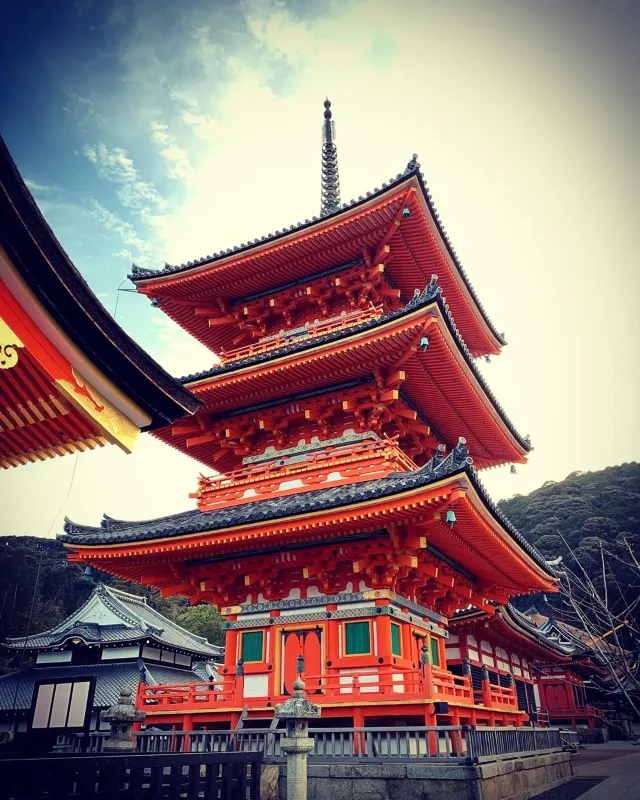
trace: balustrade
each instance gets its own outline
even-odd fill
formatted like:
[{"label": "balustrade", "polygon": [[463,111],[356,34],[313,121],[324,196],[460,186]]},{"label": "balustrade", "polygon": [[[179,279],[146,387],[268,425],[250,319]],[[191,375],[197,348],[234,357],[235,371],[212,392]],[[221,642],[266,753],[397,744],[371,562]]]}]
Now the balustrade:
[{"label": "balustrade", "polygon": [[294,344],[304,340],[316,339],[333,332],[347,329],[370,319],[380,317],[383,312],[381,305],[365,310],[359,310],[329,319],[307,324],[301,327],[265,337],[257,341],[244,346],[219,352],[222,364],[232,363],[246,358],[250,358]]},{"label": "balustrade", "polygon": [[[200,500],[201,510],[224,503],[238,501],[248,489],[253,490],[250,499],[255,499],[255,494],[272,494],[280,491],[280,483],[298,478],[303,482],[303,489],[309,489],[313,484],[325,482],[332,468],[340,472],[342,479],[351,480],[360,476],[377,477],[379,472],[386,474],[392,471],[410,471],[416,469],[416,464],[398,447],[395,439],[359,441],[348,445],[332,446],[310,453],[301,461],[274,460],[264,464],[255,464],[233,471],[225,476],[203,477],[199,478],[199,492],[189,495]],[[281,490],[291,492],[291,487]]]},{"label": "balustrade", "polygon": [[[490,709],[518,712],[517,699],[514,688],[494,686],[485,682],[482,691],[474,691],[469,676],[456,676],[444,669],[430,665],[416,669],[389,668],[376,672],[353,672],[347,674],[337,671],[315,675],[305,675],[305,680],[316,688],[313,696],[314,702],[321,704],[347,695],[357,697],[373,694],[402,694],[404,699],[422,699],[426,697],[454,704],[481,704]],[[160,713],[177,705],[183,706],[185,712],[201,710],[207,706],[243,705],[243,678],[224,674],[216,682],[187,685],[172,685],[150,686],[141,684],[139,688],[137,706],[149,714]],[[269,699],[279,702],[287,698],[277,696]]]},{"label": "balustrade", "polygon": [[[402,726],[390,727],[310,728],[309,735],[314,738],[315,748],[309,759],[319,761],[347,759],[408,760],[414,759],[451,762],[456,759],[489,759],[518,753],[565,749],[575,749],[579,744],[579,735],[576,729],[511,727],[484,728],[478,729],[468,726]],[[145,731],[135,733],[137,752],[150,754],[171,753],[216,753],[245,752],[262,753],[264,760],[279,761],[284,759],[280,746],[281,729],[245,728],[237,730]],[[100,753],[107,733],[97,732],[87,737],[67,736],[72,753]]]}]

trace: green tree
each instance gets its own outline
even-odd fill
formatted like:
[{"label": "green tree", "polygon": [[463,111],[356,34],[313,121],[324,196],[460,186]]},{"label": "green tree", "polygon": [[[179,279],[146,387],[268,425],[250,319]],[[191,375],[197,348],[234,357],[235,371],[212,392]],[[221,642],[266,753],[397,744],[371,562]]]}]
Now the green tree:
[{"label": "green tree", "polygon": [[214,606],[206,604],[191,606],[185,609],[178,614],[175,622],[196,635],[206,638],[212,644],[223,645],[225,637],[223,627],[223,618]]}]

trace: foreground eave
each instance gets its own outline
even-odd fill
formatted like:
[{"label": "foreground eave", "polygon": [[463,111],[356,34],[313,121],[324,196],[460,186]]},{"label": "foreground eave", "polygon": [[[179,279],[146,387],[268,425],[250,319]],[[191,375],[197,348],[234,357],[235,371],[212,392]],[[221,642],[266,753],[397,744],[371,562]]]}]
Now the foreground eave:
[{"label": "foreground eave", "polygon": [[195,412],[201,403],[164,370],[128,336],[106,311],[68,257],[39,210],[4,143],[0,137],[0,247],[6,254],[10,264],[44,313],[85,356],[117,387],[152,418],[150,429]]}]

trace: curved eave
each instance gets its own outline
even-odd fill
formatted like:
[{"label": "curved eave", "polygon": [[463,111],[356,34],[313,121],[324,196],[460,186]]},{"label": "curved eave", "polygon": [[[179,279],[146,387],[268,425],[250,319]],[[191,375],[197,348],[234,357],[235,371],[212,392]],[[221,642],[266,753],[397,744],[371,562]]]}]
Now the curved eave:
[{"label": "curved eave", "polygon": [[[294,384],[299,391],[330,385],[338,374],[346,379],[366,377],[374,367],[391,367],[405,356],[411,346],[415,347],[422,333],[426,331],[430,344],[426,354],[418,350],[400,365],[408,377],[401,387],[420,412],[429,419],[451,447],[461,434],[466,438],[478,466],[491,466],[507,462],[523,463],[530,446],[516,431],[475,366],[442,300],[438,298],[414,310],[405,310],[337,334],[323,343],[287,348],[285,354],[251,360],[247,365],[231,365],[182,379],[187,387],[205,401],[207,412],[221,413],[242,407],[254,396],[270,399],[280,396]],[[189,448],[174,439],[172,445],[209,465],[206,448]],[[165,428],[160,437],[168,441]]]},{"label": "curved eave", "polygon": [[[206,291],[232,300],[268,289],[288,280],[303,278],[318,270],[361,258],[364,248],[374,249],[405,204],[412,213],[408,219],[403,219],[389,241],[390,255],[384,258],[389,275],[406,298],[434,272],[438,274],[473,355],[497,354],[505,341],[489,320],[445,233],[420,173],[415,171],[394,180],[386,187],[325,217],[294,226],[279,234],[185,266],[168,268],[155,274],[138,268],[130,277],[141,293],[151,296],[156,292],[162,295],[162,307],[174,320],[207,346],[216,349],[216,333],[207,327],[206,320],[199,320],[172,299],[182,297],[201,299]],[[232,269],[233,279],[228,274]]]},{"label": "curved eave", "polygon": [[500,627],[500,634],[515,641],[523,641],[530,649],[536,653],[538,660],[553,657],[558,663],[571,662],[571,653],[557,646],[552,642],[519,625],[504,605],[496,609],[496,614],[491,616],[482,610],[476,610],[469,612],[464,612],[449,619],[449,628],[453,629],[458,626],[472,624],[476,622],[487,624],[492,628]]},{"label": "curved eave", "polygon": [[[279,515],[279,508],[289,508],[283,504],[259,502],[243,506],[237,519],[252,518],[250,522],[227,525],[216,523],[233,517],[215,512],[191,514],[186,524],[172,529],[172,518],[157,521],[157,525],[142,531],[135,528],[106,536],[104,529],[78,528],[60,537],[66,546],[74,551],[74,560],[92,563],[99,569],[115,575],[127,576],[127,565],[132,561],[145,566],[152,558],[157,566],[178,557],[191,559],[243,551],[250,552],[260,540],[260,546],[297,541],[311,542],[329,534],[333,536],[345,535],[358,530],[370,530],[401,520],[423,525],[429,543],[479,577],[488,585],[500,585],[511,594],[554,590],[556,580],[541,563],[541,556],[522,539],[515,529],[506,527],[471,470],[467,468],[440,479],[422,480],[419,472],[408,476],[414,483],[413,488],[391,492],[345,504],[325,502],[335,497],[349,496],[350,486],[332,496],[330,489],[296,496],[295,514]],[[444,524],[437,509],[453,503],[459,520],[453,530]],[[387,479],[369,482],[383,487],[395,485]],[[407,476],[394,479],[405,481]]]},{"label": "curved eave", "polygon": [[124,394],[152,418],[150,428],[166,424],[188,413],[194,413],[201,404],[141,349],[117,324],[103,307],[72,263],[44,219],[22,179],[4,143],[0,137],[0,246],[19,277],[20,287],[24,286],[42,312],[96,368]]}]

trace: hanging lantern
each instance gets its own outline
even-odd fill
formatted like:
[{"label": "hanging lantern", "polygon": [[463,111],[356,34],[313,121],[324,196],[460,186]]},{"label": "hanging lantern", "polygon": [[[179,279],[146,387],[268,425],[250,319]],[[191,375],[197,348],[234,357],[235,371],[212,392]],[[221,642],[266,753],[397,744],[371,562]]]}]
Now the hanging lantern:
[{"label": "hanging lantern", "polygon": [[409,218],[411,213],[409,208],[408,207],[404,207],[406,208],[403,208],[402,215],[404,219],[405,219]]},{"label": "hanging lantern", "polygon": [[455,513],[452,509],[448,509],[446,513],[446,522],[452,529],[456,521],[456,517]]},{"label": "hanging lantern", "polygon": [[151,306],[155,308],[156,308],[159,306],[159,302],[158,298],[152,298],[151,301]]},{"label": "hanging lantern", "polygon": [[420,346],[424,353],[428,348],[429,346],[429,341],[427,336],[423,336],[420,342]]},{"label": "hanging lantern", "polygon": [[516,474],[517,471],[515,466],[513,463],[510,468],[510,473],[512,474]]},{"label": "hanging lantern", "polygon": [[93,567],[87,566],[84,570],[82,577],[82,580],[89,581],[93,581],[93,574],[94,572],[92,568]]}]

